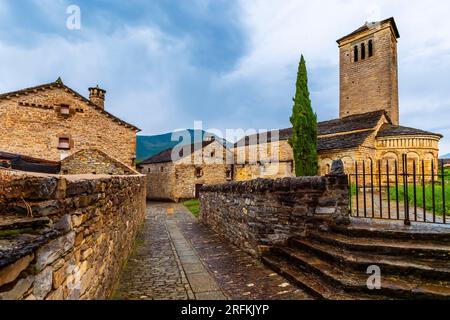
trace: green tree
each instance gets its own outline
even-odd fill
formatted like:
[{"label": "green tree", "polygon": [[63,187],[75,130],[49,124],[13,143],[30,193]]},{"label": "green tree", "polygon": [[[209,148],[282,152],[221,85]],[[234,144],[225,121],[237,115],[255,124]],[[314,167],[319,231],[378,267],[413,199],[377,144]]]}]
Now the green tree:
[{"label": "green tree", "polygon": [[294,99],[294,103],[292,115],[290,119],[293,127],[293,133],[289,143],[293,149],[295,165],[296,176],[313,176],[318,174],[317,132],[317,116],[313,111],[311,104],[310,95],[308,87],[308,78],[305,60],[302,54],[299,66],[296,87],[296,94]]}]

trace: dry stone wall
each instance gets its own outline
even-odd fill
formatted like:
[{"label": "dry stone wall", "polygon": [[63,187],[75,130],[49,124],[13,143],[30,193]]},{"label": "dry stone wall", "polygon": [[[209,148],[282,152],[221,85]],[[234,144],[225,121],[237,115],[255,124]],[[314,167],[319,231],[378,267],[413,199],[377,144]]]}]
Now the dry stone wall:
[{"label": "dry stone wall", "polygon": [[95,149],[85,149],[87,150],[82,150],[68,157],[61,161],[61,173],[66,175],[83,174],[96,174],[119,175],[137,174],[138,172],[122,163],[112,158],[102,151]]},{"label": "dry stone wall", "polygon": [[200,195],[201,209],[201,221],[215,231],[248,253],[254,256],[260,256],[268,246],[285,243],[291,236],[304,234],[309,223],[348,223],[348,186],[347,175],[329,175],[324,177],[285,178],[274,180],[260,179],[244,182],[233,182],[227,184],[203,187]]},{"label": "dry stone wall", "polygon": [[0,300],[33,299],[59,300],[64,299],[105,299],[111,296],[122,267],[131,251],[136,234],[145,217],[145,199],[146,177],[141,175],[117,176],[86,175],[74,176],[54,176],[24,173],[0,169]]}]

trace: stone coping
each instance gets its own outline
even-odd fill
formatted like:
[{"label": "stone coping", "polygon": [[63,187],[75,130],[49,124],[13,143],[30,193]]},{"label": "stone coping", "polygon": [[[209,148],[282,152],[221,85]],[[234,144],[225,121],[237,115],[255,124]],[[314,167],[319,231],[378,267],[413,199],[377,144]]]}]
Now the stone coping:
[{"label": "stone coping", "polygon": [[346,175],[329,175],[322,177],[317,176],[311,177],[283,178],[272,180],[274,179],[262,179],[260,178],[255,180],[239,182],[229,182],[224,184],[203,186],[201,190],[203,192],[223,192],[240,193],[244,192],[261,193],[269,191],[273,192],[282,191],[310,190],[316,192],[322,192],[326,190],[328,184],[333,181],[337,183],[342,181],[340,179],[346,179]]}]

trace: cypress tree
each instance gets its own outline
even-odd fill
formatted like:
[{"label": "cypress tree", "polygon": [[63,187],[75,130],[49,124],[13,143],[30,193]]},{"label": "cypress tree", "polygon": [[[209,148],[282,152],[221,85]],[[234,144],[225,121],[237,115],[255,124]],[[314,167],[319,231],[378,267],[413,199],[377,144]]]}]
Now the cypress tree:
[{"label": "cypress tree", "polygon": [[317,116],[313,111],[311,104],[310,95],[308,88],[308,78],[305,60],[302,54],[299,66],[296,87],[296,94],[294,99],[294,103],[292,115],[290,119],[293,127],[293,134],[289,141],[294,153],[295,168],[296,176],[313,176],[318,174],[317,132]]}]

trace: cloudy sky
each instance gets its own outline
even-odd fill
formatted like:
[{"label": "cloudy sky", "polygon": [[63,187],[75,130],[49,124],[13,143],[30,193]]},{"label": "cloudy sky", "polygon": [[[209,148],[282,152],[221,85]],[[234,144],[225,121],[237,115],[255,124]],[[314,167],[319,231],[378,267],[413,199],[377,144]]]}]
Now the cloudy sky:
[{"label": "cloudy sky", "polygon": [[[304,53],[308,66],[313,105],[321,121],[338,117],[338,50],[335,40],[365,23],[394,16],[400,29],[399,51],[401,124],[438,132],[448,136],[441,144],[442,153],[450,152],[450,21],[450,2],[445,0],[434,1],[400,0],[393,1],[327,0],[320,1],[290,0],[115,0],[80,1],[52,0],[0,0],[0,93],[53,81],[60,75],[66,84],[85,95],[89,86],[98,84],[107,90],[107,109],[116,115],[142,128],[144,134],[151,135],[194,126],[194,120],[203,120],[203,128],[241,128],[268,129],[288,127],[299,57]],[[66,27],[68,7],[74,4],[81,8],[81,30],[70,30]]]}]

